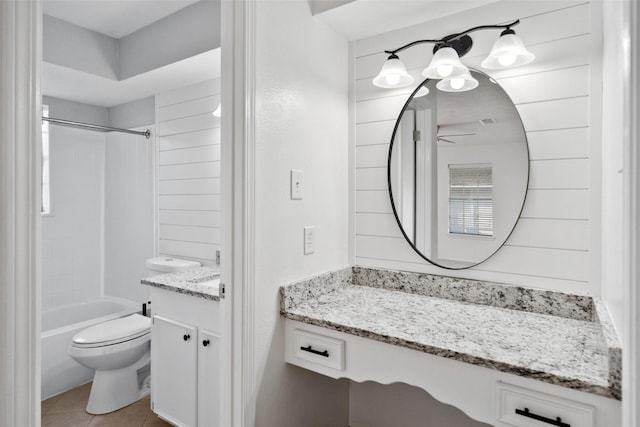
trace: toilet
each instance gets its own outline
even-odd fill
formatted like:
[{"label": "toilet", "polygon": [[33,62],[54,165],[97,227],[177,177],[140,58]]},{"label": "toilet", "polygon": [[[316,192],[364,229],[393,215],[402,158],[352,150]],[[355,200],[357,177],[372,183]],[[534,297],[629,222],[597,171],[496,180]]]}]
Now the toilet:
[{"label": "toilet", "polygon": [[[117,410],[131,404],[150,393],[149,381],[151,318],[135,313],[130,315],[101,323],[83,330],[75,335],[69,348],[69,355],[80,364],[91,369],[96,369],[86,411],[91,414],[103,414]],[[167,257],[159,257],[147,260],[146,264],[151,275],[175,272],[199,267],[200,263]]]},{"label": "toilet", "polygon": [[133,314],[128,316],[108,321],[88,328],[75,335],[69,350],[69,355],[79,363],[88,368],[95,369],[95,373],[89,400],[85,411],[91,414],[102,414],[114,411],[135,402],[149,393],[149,387],[140,387],[138,376],[138,371],[150,363],[150,341],[151,319],[139,314]]}]

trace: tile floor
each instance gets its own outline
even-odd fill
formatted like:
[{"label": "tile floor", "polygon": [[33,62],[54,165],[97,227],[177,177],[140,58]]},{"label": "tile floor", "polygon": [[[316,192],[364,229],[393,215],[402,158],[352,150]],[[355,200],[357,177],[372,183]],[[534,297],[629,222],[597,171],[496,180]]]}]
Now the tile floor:
[{"label": "tile floor", "polygon": [[150,409],[150,396],[144,398],[133,404],[119,410],[105,415],[91,415],[84,411],[88,400],[91,384],[90,383],[46,400],[42,402],[41,410],[42,414],[42,427],[152,427],[171,426],[156,416]]}]

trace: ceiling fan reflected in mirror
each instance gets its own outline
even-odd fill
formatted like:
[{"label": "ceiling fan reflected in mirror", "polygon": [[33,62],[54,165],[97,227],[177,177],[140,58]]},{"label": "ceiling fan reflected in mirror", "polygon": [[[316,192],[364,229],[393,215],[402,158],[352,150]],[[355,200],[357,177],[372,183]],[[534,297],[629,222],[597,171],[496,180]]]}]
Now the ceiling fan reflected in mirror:
[{"label": "ceiling fan reflected in mirror", "polygon": [[477,134],[475,133],[463,133],[453,134],[441,135],[440,132],[442,128],[442,126],[438,125],[437,128],[437,143],[444,142],[454,144],[458,142],[451,139],[452,138],[464,137],[469,136],[474,136]]}]

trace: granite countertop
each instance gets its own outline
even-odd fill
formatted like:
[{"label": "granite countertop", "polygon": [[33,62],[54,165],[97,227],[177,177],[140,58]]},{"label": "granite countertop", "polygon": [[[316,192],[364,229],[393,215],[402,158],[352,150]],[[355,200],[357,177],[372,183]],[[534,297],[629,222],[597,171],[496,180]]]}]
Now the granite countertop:
[{"label": "granite countertop", "polygon": [[219,301],[219,289],[220,277],[219,268],[207,266],[173,273],[162,274],[141,279],[142,284],[175,292],[212,300]]},{"label": "granite countertop", "polygon": [[[593,319],[586,320],[495,306],[485,302],[481,304],[384,288],[379,280],[373,287],[362,283],[355,283],[348,270],[331,273],[327,277],[298,282],[281,288],[281,314],[286,318],[311,324],[424,352],[603,396],[620,399],[619,367],[613,365],[619,357],[619,348],[611,350],[611,344],[598,317],[603,315],[602,311],[594,312]],[[323,281],[327,283],[326,287],[320,286]]]}]

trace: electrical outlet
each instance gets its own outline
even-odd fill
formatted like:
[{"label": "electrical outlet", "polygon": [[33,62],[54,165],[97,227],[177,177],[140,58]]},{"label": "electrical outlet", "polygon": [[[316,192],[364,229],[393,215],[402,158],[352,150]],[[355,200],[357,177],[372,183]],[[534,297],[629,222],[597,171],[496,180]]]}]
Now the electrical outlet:
[{"label": "electrical outlet", "polygon": [[302,170],[292,169],[290,174],[291,196],[290,195],[291,200],[301,200],[303,197]]},{"label": "electrical outlet", "polygon": [[315,226],[304,226],[304,255],[312,254],[315,250]]}]

